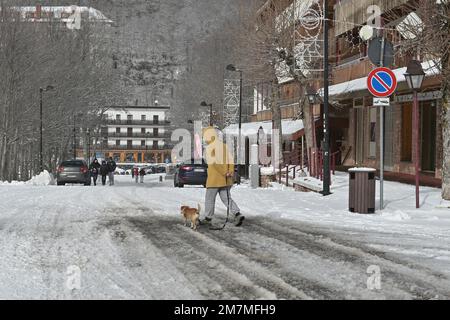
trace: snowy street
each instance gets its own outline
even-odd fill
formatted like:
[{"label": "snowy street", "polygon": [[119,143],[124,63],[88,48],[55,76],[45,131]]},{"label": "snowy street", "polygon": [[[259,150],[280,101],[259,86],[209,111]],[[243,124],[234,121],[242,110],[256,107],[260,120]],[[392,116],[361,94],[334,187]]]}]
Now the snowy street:
[{"label": "snowy street", "polygon": [[[199,201],[203,207],[205,189],[193,187],[174,189],[170,180],[160,183],[156,175],[147,179],[145,184],[135,184],[129,176],[116,177],[115,187],[55,186],[37,186],[25,184],[0,184],[0,299],[75,299],[88,298],[110,299],[330,299],[377,298],[396,299],[450,299],[450,220],[448,208],[437,208],[435,199],[439,198],[439,189],[423,188],[423,209],[416,212],[413,208],[413,187],[387,182],[387,208],[383,214],[369,215],[350,214],[346,210],[346,189],[337,187],[325,203],[321,195],[277,188],[253,190],[244,185],[234,188],[232,193],[247,219],[240,229],[230,224],[222,231],[211,231],[204,227],[195,232],[184,226],[179,210],[180,205],[196,206]],[[367,287],[370,266],[376,266],[381,272],[381,289]],[[74,268],[80,270],[80,288],[67,286]],[[225,219],[225,207],[217,202],[217,223]]]}]

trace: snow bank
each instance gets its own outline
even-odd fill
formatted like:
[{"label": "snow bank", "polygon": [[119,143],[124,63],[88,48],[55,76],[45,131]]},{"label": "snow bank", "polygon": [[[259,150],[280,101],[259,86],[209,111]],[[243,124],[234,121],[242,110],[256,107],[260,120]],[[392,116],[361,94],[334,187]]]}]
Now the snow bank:
[{"label": "snow bank", "polygon": [[26,182],[26,184],[30,185],[39,186],[45,186],[54,184],[54,180],[52,176],[48,171],[44,170],[43,172],[38,175],[33,177],[33,178]]}]

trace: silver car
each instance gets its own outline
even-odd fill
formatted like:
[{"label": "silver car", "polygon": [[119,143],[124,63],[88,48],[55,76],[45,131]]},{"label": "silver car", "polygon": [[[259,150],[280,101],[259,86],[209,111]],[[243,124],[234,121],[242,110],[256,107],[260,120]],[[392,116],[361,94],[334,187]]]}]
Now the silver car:
[{"label": "silver car", "polygon": [[58,166],[57,173],[57,185],[64,185],[67,183],[77,183],[87,185],[85,186],[91,185],[91,177],[89,169],[87,163],[83,160],[68,160],[63,162]]}]

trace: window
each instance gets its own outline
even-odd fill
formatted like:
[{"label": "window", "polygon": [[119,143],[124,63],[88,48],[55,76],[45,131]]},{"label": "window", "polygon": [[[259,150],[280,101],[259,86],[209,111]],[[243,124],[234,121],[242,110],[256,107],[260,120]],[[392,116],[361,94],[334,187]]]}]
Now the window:
[{"label": "window", "polygon": [[153,141],[153,149],[158,149],[158,141]]},{"label": "window", "polygon": [[118,126],[116,129],[116,133],[120,133],[120,128]]},{"label": "window", "polygon": [[119,121],[121,120],[121,118],[120,114],[116,114],[116,120]]},{"label": "window", "polygon": [[158,124],[159,120],[159,116],[158,115],[154,115],[153,118],[153,122],[156,124]]},{"label": "window", "polygon": [[146,120],[146,115],[141,115],[141,120],[144,121]]},{"label": "window", "polygon": [[141,140],[141,146],[143,147],[147,146],[146,145],[145,141],[146,142],[145,140]]},{"label": "window", "polygon": [[141,128],[141,134],[145,134],[145,128]]},{"label": "window", "polygon": [[156,138],[157,137],[159,132],[158,133],[158,128],[154,128],[153,130],[153,134]]},{"label": "window", "polygon": [[401,117],[402,121],[401,136],[401,161],[412,161],[412,104],[403,104],[401,108]]},{"label": "window", "polygon": [[120,140],[116,140],[116,146],[120,146]]}]

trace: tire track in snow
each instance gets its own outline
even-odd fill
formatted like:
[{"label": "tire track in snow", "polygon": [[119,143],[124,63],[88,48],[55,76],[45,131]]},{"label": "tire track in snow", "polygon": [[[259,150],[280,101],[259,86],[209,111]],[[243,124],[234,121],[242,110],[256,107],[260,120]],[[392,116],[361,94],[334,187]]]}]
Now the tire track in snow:
[{"label": "tire track in snow", "polygon": [[367,267],[370,265],[379,265],[382,271],[383,283],[397,288],[413,296],[413,298],[426,299],[432,299],[437,295],[441,298],[446,298],[450,297],[450,281],[441,275],[437,276],[429,270],[423,268],[418,266],[405,266],[405,262],[386,258],[386,254],[382,252],[368,248],[355,242],[340,240],[335,233],[321,230],[319,231],[313,227],[313,230],[303,228],[301,223],[295,222],[288,223],[284,222],[275,224],[266,219],[257,219],[250,223],[250,229],[254,229],[261,234],[265,233],[272,237],[279,239],[299,248],[304,250],[305,248],[312,253],[316,254],[336,262],[349,262],[354,265],[358,265],[362,267]]},{"label": "tire track in snow", "polygon": [[128,220],[155,245],[169,257],[180,270],[185,273],[207,298],[228,299],[232,298],[245,299],[304,298],[310,298],[299,290],[291,286],[267,270],[242,255],[236,253],[214,240],[181,225],[180,219],[157,216],[148,218],[129,218]]}]

